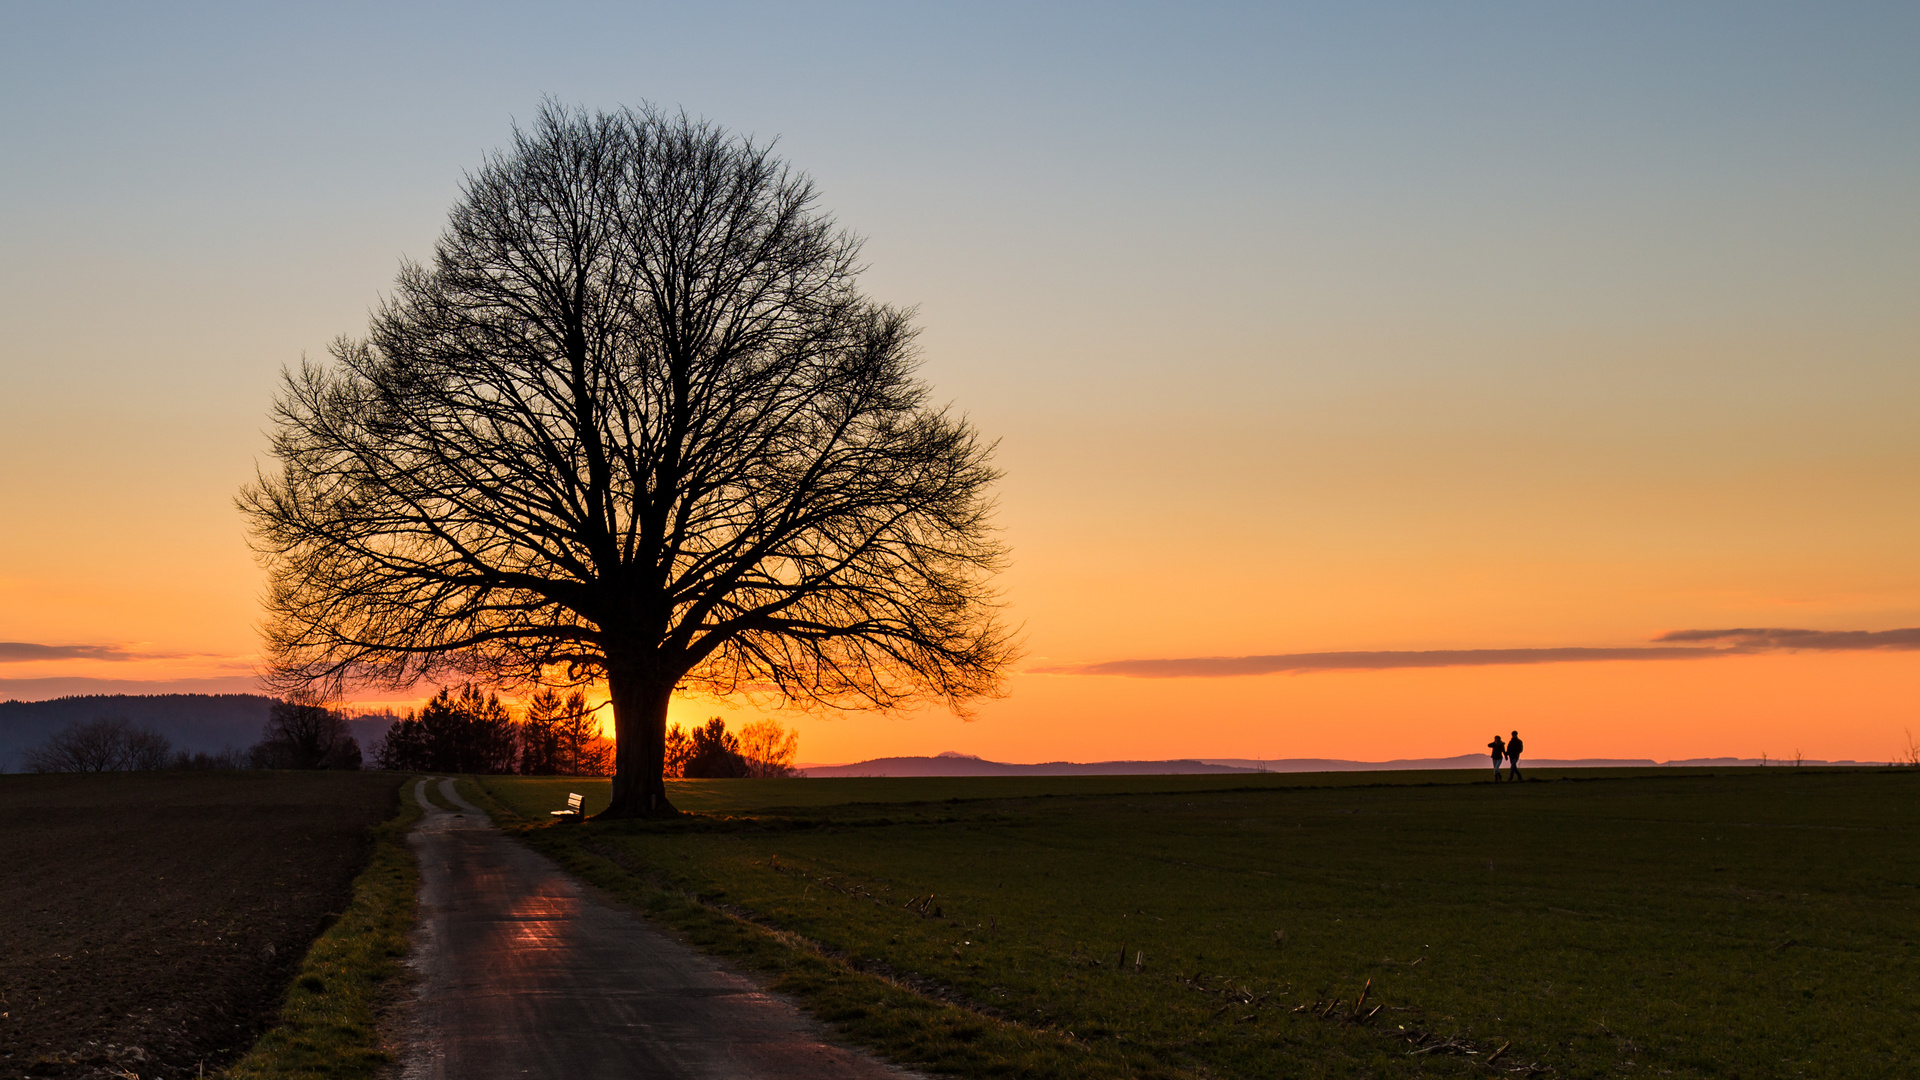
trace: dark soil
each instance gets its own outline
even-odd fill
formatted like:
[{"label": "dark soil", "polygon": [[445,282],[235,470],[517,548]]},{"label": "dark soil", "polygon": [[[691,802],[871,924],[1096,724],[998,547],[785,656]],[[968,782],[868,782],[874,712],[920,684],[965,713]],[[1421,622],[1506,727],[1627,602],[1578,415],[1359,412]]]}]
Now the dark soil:
[{"label": "dark soil", "polygon": [[184,1077],[225,1066],[246,1050],[267,1026],[307,946],[343,907],[368,851],[366,829],[394,813],[400,776],[378,773],[184,772],[104,775],[0,776],[0,1080],[22,1077]]}]

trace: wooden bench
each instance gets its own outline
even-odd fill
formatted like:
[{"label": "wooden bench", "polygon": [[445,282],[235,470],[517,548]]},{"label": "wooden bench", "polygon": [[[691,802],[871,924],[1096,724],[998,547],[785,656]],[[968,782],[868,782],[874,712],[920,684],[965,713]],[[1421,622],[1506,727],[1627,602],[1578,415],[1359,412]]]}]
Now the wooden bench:
[{"label": "wooden bench", "polygon": [[549,815],[573,818],[577,820],[584,820],[584,796],[577,793],[570,793],[567,802],[567,809],[551,811]]}]

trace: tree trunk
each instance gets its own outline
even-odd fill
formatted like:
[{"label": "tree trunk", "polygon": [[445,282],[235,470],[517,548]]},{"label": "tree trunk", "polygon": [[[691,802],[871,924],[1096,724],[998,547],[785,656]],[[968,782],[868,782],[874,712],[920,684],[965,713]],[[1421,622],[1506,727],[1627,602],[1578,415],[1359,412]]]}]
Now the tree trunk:
[{"label": "tree trunk", "polygon": [[612,803],[597,818],[628,818],[670,816],[679,813],[667,799],[663,778],[665,733],[669,701],[676,681],[652,679],[612,669],[607,677],[613,710],[616,743]]}]

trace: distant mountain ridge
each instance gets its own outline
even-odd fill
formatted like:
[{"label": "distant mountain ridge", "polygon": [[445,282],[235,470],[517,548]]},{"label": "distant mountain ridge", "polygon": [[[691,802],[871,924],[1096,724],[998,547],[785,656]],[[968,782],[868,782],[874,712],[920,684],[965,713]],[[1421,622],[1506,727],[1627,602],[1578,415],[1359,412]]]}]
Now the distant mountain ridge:
[{"label": "distant mountain ridge", "polygon": [[[838,765],[802,765],[799,770],[808,777],[916,777],[1236,774],[1352,771],[1403,771],[1453,769],[1490,769],[1489,755],[1483,753],[1444,758],[1399,759],[1375,762],[1317,758],[1265,759],[1191,759],[1078,763],[1062,761],[1028,764],[1004,763],[951,752],[931,757],[891,757]],[[1521,768],[1597,768],[1680,766],[1759,766],[1762,759],[1724,757],[1656,761],[1652,759],[1523,759]],[[1856,765],[1880,763],[1805,759],[1804,765]],[[1793,763],[1772,759],[1764,764],[1789,766]]]}]

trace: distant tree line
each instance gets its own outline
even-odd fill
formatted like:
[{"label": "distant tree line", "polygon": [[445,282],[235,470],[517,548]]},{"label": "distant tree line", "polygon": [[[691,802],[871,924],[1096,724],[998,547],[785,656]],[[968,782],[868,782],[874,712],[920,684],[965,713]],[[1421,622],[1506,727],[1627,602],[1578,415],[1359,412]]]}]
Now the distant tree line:
[{"label": "distant tree line", "polygon": [[612,742],[600,736],[598,721],[584,694],[577,691],[564,695],[545,687],[529,698],[519,718],[493,693],[485,693],[471,684],[458,688],[442,688],[423,708],[403,716],[392,726],[373,756],[377,767],[395,771],[546,775],[607,775],[612,763]]},{"label": "distant tree line", "polygon": [[665,742],[665,776],[672,778],[716,778],[783,777],[797,775],[794,765],[797,756],[798,732],[785,730],[777,721],[763,720],[743,725],[738,735],[728,732],[722,718],[714,717],[688,731],[675,724],[668,727]]},{"label": "distant tree line", "polygon": [[[614,743],[600,735],[598,719],[583,693],[540,688],[517,714],[495,694],[470,685],[442,688],[420,709],[397,717],[371,752],[371,767],[390,771],[583,776],[609,775],[613,765]],[[91,773],[180,769],[361,769],[365,758],[343,712],[312,696],[295,693],[272,703],[260,740],[248,749],[214,752],[175,750],[166,736],[118,717],[72,722],[23,756],[26,771]],[[690,778],[777,777],[794,775],[799,735],[771,719],[748,723],[734,733],[716,716],[688,730],[673,724],[666,735],[666,776]]]},{"label": "distant tree line", "polygon": [[70,723],[41,745],[30,749],[24,755],[23,763],[28,771],[40,773],[65,772],[87,773],[155,770],[168,767],[174,757],[170,741],[158,733],[134,726],[126,720],[117,718],[101,718],[90,721]]},{"label": "distant tree line", "polygon": [[[612,772],[614,744],[599,734],[599,721],[584,694],[543,688],[528,699],[518,717],[495,695],[470,685],[442,689],[417,713],[407,713],[392,726],[373,756],[376,767],[395,771],[494,774],[604,776]],[[694,778],[793,776],[799,735],[768,719],[743,725],[736,735],[717,717],[689,730],[673,724],[666,734],[666,776]]]}]

